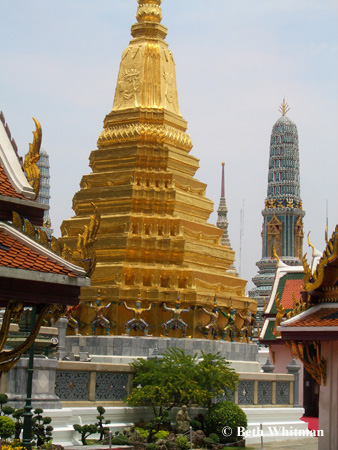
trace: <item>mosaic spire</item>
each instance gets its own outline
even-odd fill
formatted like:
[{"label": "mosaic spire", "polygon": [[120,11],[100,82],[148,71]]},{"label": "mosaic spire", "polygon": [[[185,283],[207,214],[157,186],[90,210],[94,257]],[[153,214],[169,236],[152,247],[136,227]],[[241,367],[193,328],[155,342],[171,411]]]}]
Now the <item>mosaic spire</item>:
[{"label": "mosaic spire", "polygon": [[51,196],[50,195],[50,171],[49,156],[45,149],[41,149],[40,154],[40,158],[37,164],[40,171],[40,186],[39,193],[37,198],[37,202],[48,205],[48,209],[44,213],[43,225],[43,229],[50,237],[53,233],[53,229],[51,227],[51,221],[49,213],[50,208],[49,204]]},{"label": "mosaic spire", "polygon": [[269,298],[276,269],[276,254],[283,263],[290,265],[301,265],[303,241],[303,218],[305,213],[302,209],[302,201],[300,195],[300,181],[298,135],[297,127],[293,121],[285,115],[290,109],[284,98],[279,110],[283,115],[273,124],[270,140],[270,147],[267,194],[264,210],[262,212],[263,218],[262,241],[262,259],[256,263],[260,273],[252,279],[256,287],[248,293],[253,298],[259,299],[263,305],[263,298]]}]

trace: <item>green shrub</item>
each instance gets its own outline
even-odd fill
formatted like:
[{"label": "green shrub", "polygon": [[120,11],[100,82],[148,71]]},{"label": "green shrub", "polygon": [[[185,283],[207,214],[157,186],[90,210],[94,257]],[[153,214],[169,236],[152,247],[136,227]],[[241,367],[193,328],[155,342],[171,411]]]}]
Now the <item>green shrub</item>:
[{"label": "green shrub", "polygon": [[0,416],[0,437],[5,440],[11,437],[15,432],[15,424],[13,420],[6,416]]},{"label": "green shrub", "polygon": [[136,427],[135,429],[139,434],[140,437],[144,439],[147,439],[149,435],[149,430],[147,430],[143,428]]},{"label": "green shrub", "polygon": [[188,450],[190,446],[190,444],[186,436],[180,434],[176,437],[175,442],[176,446],[181,450]]},{"label": "green shrub", "polygon": [[201,430],[202,428],[201,422],[197,420],[191,420],[190,423],[191,426],[194,431]]},{"label": "green shrub", "polygon": [[[222,401],[211,407],[206,413],[204,423],[205,433],[208,435],[212,433],[217,434],[221,443],[230,443],[240,440],[237,436],[237,427],[242,427],[247,428],[247,419],[245,414],[240,407],[229,401]],[[232,432],[230,436],[225,436],[221,433],[224,427],[230,427]]]},{"label": "green shrub", "polygon": [[211,433],[208,437],[213,440],[214,443],[219,443],[220,440],[217,434],[215,433]]},{"label": "green shrub", "polygon": [[111,440],[112,445],[129,445],[130,443],[130,441],[128,437],[122,434],[118,434],[117,436],[116,434],[114,438],[113,436],[112,442]]},{"label": "green shrub", "polygon": [[169,433],[169,431],[164,430],[160,430],[154,435],[157,440],[164,439],[166,439],[168,437]]},{"label": "green shrub", "polygon": [[147,450],[158,450],[158,446],[154,443],[151,443],[147,444]]},{"label": "green shrub", "polygon": [[212,447],[214,444],[215,443],[213,439],[209,437],[205,437],[203,440],[204,445],[208,448],[212,448]]}]

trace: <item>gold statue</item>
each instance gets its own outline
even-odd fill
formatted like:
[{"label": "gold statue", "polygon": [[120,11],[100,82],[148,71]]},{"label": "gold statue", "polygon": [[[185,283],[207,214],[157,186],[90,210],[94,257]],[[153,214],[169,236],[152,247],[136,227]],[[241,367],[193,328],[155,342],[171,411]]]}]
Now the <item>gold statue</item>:
[{"label": "gold statue", "polygon": [[33,118],[36,127],[36,131],[33,131],[33,142],[29,144],[29,150],[24,159],[23,169],[26,173],[28,182],[33,188],[35,192],[35,200],[39,194],[40,184],[40,171],[36,163],[39,161],[40,155],[40,150],[42,138],[42,130],[40,124],[37,119]]},{"label": "gold statue", "polygon": [[256,319],[256,314],[251,312],[250,309],[247,313],[244,324],[243,329],[243,334],[246,338],[246,342],[249,343],[253,343],[253,340],[255,328],[257,328],[257,335],[259,340],[260,332],[259,326]]},{"label": "gold statue", "polygon": [[88,277],[90,277],[94,270],[96,266],[96,252],[94,249],[94,245],[97,240],[96,236],[100,225],[100,221],[101,217],[96,206],[92,203],[91,203],[94,208],[94,215],[90,216],[90,222],[89,226],[85,225],[84,227],[84,231],[82,235],[78,234],[77,248],[82,258],[82,261]]},{"label": "gold statue", "polygon": [[81,304],[79,304],[75,306],[71,306],[67,307],[65,314],[65,316],[68,320],[68,326],[75,330],[75,335],[79,335],[79,322],[73,317],[72,313],[78,309],[80,305]]},{"label": "gold statue", "polygon": [[106,333],[109,337],[110,333],[110,321],[106,318],[104,316],[104,310],[109,308],[111,304],[112,303],[108,303],[106,306],[101,305],[101,293],[99,288],[98,291],[98,295],[96,301],[96,305],[90,304],[90,306],[95,312],[95,317],[91,322],[92,331],[92,335],[96,334],[95,333],[96,328],[101,326],[101,327],[105,328],[106,332]]},{"label": "gold statue", "polygon": [[141,308],[140,293],[138,295],[138,300],[135,304],[135,308],[131,307],[129,307],[124,301],[124,305],[126,309],[133,312],[134,313],[134,317],[128,321],[126,322],[125,326],[126,330],[126,334],[129,335],[131,330],[138,331],[136,330],[141,330],[144,334],[145,336],[149,336],[148,332],[149,328],[149,324],[143,319],[142,320],[141,315],[145,312],[150,311],[152,307],[152,305],[151,305],[147,308]]},{"label": "gold statue", "polygon": [[217,302],[216,297],[215,295],[214,301],[214,305],[215,305],[211,312],[210,312],[203,307],[202,309],[205,314],[209,315],[210,319],[209,323],[208,324],[201,327],[200,328],[203,333],[205,338],[208,338],[209,332],[210,330],[214,339],[217,339],[217,321],[219,317],[219,309],[217,306]]},{"label": "gold statue", "polygon": [[182,309],[181,306],[180,299],[179,294],[174,308],[168,308],[164,302],[163,306],[165,311],[171,312],[172,316],[172,318],[166,322],[162,324],[163,329],[164,327],[165,333],[166,338],[169,334],[170,329],[176,330],[178,329],[182,330],[182,336],[186,338],[186,332],[188,325],[180,318],[180,314],[188,312],[192,309],[190,307],[186,309]]},{"label": "gold statue", "polygon": [[236,316],[236,309],[232,308],[226,312],[222,310],[221,312],[228,320],[227,325],[224,327],[222,335],[222,340],[226,340],[225,339],[230,336],[232,343],[235,339],[235,335],[234,324]]}]

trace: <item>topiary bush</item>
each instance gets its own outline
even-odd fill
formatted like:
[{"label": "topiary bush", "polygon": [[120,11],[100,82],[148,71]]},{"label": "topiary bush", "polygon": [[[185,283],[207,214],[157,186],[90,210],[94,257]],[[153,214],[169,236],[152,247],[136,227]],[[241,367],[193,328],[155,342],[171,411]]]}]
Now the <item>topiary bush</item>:
[{"label": "topiary bush", "polygon": [[[221,401],[209,409],[205,415],[204,424],[205,432],[208,436],[212,433],[217,434],[221,443],[232,443],[241,440],[241,438],[237,437],[237,427],[242,427],[247,428],[247,419],[246,415],[241,408],[232,402],[228,401]],[[228,428],[223,431],[224,427],[228,427]]]},{"label": "topiary bush", "polygon": [[0,437],[5,440],[6,440],[15,434],[15,424],[13,420],[6,416],[0,416]]}]

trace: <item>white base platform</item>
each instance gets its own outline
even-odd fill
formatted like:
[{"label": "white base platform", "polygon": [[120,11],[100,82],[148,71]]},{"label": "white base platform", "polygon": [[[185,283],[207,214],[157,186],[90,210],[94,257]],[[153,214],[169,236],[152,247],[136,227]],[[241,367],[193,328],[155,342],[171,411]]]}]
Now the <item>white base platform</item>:
[{"label": "white base platform", "polygon": [[[264,442],[271,441],[281,441],[284,439],[292,439],[303,438],[306,436],[294,436],[294,431],[305,433],[307,429],[307,423],[300,420],[304,412],[303,408],[297,408],[283,407],[275,408],[253,407],[251,408],[242,408],[248,419],[248,428],[251,432],[252,436],[246,438],[247,444],[260,442],[262,438],[256,433],[262,423],[264,438]],[[53,434],[53,443],[65,446],[70,446],[81,445],[80,436],[73,428],[73,424],[87,424],[96,423],[97,409],[93,407],[75,407],[69,408],[44,410],[44,416],[48,416],[52,418]],[[106,407],[105,418],[112,422],[107,426],[113,431],[123,431],[123,428],[143,418],[146,420],[153,417],[152,412],[149,408],[143,407],[136,407]],[[189,408],[189,413],[192,418],[203,410],[195,408]],[[277,432],[291,433],[285,437],[277,436]]]}]

